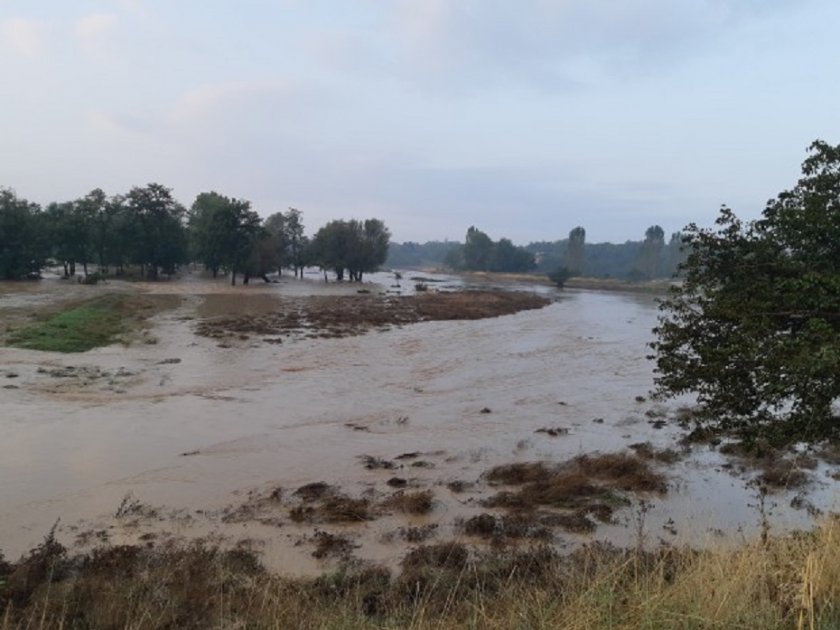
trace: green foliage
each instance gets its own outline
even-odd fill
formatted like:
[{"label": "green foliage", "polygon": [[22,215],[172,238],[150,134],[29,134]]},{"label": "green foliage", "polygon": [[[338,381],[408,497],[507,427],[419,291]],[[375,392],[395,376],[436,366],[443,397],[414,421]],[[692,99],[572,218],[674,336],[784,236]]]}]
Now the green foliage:
[{"label": "green foliage", "polygon": [[566,267],[560,267],[555,270],[547,274],[548,278],[560,288],[563,288],[565,284],[574,274]]},{"label": "green foliage", "polygon": [[578,226],[570,231],[568,241],[568,246],[566,254],[567,268],[575,275],[581,275],[585,266],[585,239],[586,233],[584,227]]},{"label": "green foliage", "polygon": [[467,231],[463,251],[464,267],[469,270],[480,271],[490,271],[493,258],[493,242],[487,234],[471,225]]},{"label": "green foliage", "polygon": [[186,210],[172,197],[171,190],[159,184],[151,183],[144,187],[136,187],[131,189],[126,198],[126,206],[129,218],[129,223],[135,238],[133,252],[133,261],[145,269],[148,278],[157,279],[159,272],[173,274],[178,264],[187,261],[187,241],[183,218]]},{"label": "green foliage", "polygon": [[424,243],[409,242],[401,243],[390,243],[386,265],[392,268],[423,268],[435,266],[443,263],[449,253],[455,249],[460,250],[460,244],[453,241],[431,241]]},{"label": "green foliage", "polygon": [[216,275],[221,266],[231,271],[231,283],[235,284],[236,272],[244,272],[247,278],[250,274],[263,274],[277,266],[276,255],[271,246],[264,246],[263,242],[270,236],[262,229],[260,216],[250,208],[250,202],[226,197],[214,192],[199,194],[191,207],[188,217],[190,240],[193,255]]},{"label": "green foliage", "polygon": [[840,397],[840,148],[817,141],[810,148],[810,154],[803,165],[803,176],[794,188],[769,201],[761,220],[743,223],[726,206],[721,210],[716,229],[703,229],[690,225],[684,238],[688,256],[683,268],[685,279],[661,305],[662,311],[653,346],[657,363],[657,389],[662,397],[694,392],[707,413],[703,422],[712,429],[734,433],[750,441],[760,435],[780,444],[817,440],[836,435],[840,426],[833,407]]},{"label": "green foliage", "polygon": [[658,224],[650,227],[646,230],[645,237],[639,252],[639,257],[636,270],[640,272],[640,276],[645,279],[652,279],[657,277],[660,258],[665,247],[664,238],[664,231]]},{"label": "green foliage", "polygon": [[38,206],[18,197],[11,190],[0,188],[0,278],[7,280],[23,278],[30,274],[36,274],[42,266],[46,255],[46,240],[42,230],[43,220]]},{"label": "green foliage", "polygon": [[363,273],[374,271],[386,261],[390,234],[384,223],[377,219],[368,219],[363,222],[356,220],[345,221],[339,220],[331,221],[318,231],[311,243],[308,256],[311,262],[319,265],[324,269],[332,269],[339,280],[343,280],[346,269],[351,281],[361,281]]},{"label": "green foliage", "polygon": [[124,332],[122,308],[122,298],[111,295],[99,298],[62,311],[42,321],[33,323],[12,334],[9,340],[9,345],[35,350],[63,352],[83,352],[97,347],[111,344],[120,333]]},{"label": "green foliage", "polygon": [[515,246],[509,239],[503,238],[496,242],[492,241],[488,235],[472,225],[467,231],[464,245],[449,250],[443,262],[448,267],[458,270],[507,272],[525,272],[533,270],[535,266],[534,256],[524,248]]}]

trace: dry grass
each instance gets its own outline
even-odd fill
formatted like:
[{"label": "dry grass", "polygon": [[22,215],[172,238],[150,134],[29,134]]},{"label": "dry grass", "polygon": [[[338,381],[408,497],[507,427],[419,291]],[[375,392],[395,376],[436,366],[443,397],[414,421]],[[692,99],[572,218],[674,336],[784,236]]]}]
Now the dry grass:
[{"label": "dry grass", "polygon": [[465,291],[446,293],[428,293],[421,295],[387,298],[369,295],[353,296],[321,296],[281,301],[281,310],[258,314],[251,313],[204,320],[198,323],[196,331],[199,335],[222,339],[256,335],[264,336],[303,335],[326,337],[341,337],[359,335],[372,330],[425,321],[481,319],[511,314],[524,310],[542,308],[551,302],[547,299],[532,293],[505,291]]},{"label": "dry grass", "polygon": [[490,507],[524,511],[532,511],[542,506],[576,511],[576,515],[569,516],[567,529],[587,530],[590,525],[585,525],[580,515],[595,514],[600,520],[609,521],[615,508],[628,502],[623,492],[646,493],[653,492],[662,493],[667,490],[665,477],[651,468],[649,462],[635,455],[624,453],[583,455],[555,466],[550,466],[542,462],[517,463],[495,467],[486,473],[485,477],[490,483],[521,487],[514,491],[505,490],[485,500],[483,504]]},{"label": "dry grass", "polygon": [[784,489],[797,488],[805,485],[808,481],[808,475],[802,471],[797,463],[789,460],[777,460],[766,464],[757,479],[761,483],[772,489]]},{"label": "dry grass", "polygon": [[431,490],[426,490],[422,491],[410,492],[398,491],[383,501],[383,507],[397,510],[397,511],[409,514],[418,515],[426,514],[432,511],[434,495]]},{"label": "dry grass", "polygon": [[486,513],[469,518],[460,525],[464,534],[492,540],[519,539],[549,540],[553,537],[552,533],[542,522],[538,515],[531,513],[521,513],[499,516]]},{"label": "dry grass", "polygon": [[407,554],[396,578],[385,568],[350,564],[316,579],[294,580],[264,572],[250,551],[225,551],[201,545],[157,550],[115,546],[70,559],[56,541],[48,541],[16,564],[0,562],[0,630],[23,628],[290,628],[478,628],[651,629],[707,629],[826,630],[840,628],[840,522],[832,518],[812,532],[774,538],[736,548],[705,551],[666,549],[655,552],[622,551],[594,545],[562,558],[545,546],[522,551],[498,549],[483,554],[455,542],[417,547]]},{"label": "dry grass", "polygon": [[301,487],[294,492],[294,496],[301,500],[301,504],[293,507],[289,510],[289,517],[293,522],[324,523],[343,523],[373,520],[374,516],[370,500],[363,498],[353,498],[340,493],[335,487],[322,482],[314,482]]}]

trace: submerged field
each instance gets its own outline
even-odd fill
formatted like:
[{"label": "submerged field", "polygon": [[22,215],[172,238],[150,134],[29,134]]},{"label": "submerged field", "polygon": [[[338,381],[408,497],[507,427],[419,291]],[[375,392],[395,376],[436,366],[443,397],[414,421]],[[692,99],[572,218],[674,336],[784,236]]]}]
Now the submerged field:
[{"label": "submerged field", "polygon": [[[325,601],[326,608],[308,619],[312,628],[328,623],[327,610],[355,624],[372,618],[364,611],[368,582],[350,576],[329,587],[312,579],[326,572],[388,569],[391,578],[373,577],[381,626],[434,625],[428,615],[442,603],[448,622],[504,627],[524,612],[517,600],[534,602],[523,626],[565,625],[586,597],[616,596],[602,612],[617,619],[657,619],[692,582],[674,581],[660,609],[653,600],[630,611],[626,597],[649,595],[677,561],[681,579],[702,582],[702,570],[727,573],[740,556],[683,554],[627,557],[599,550],[606,574],[583,572],[560,602],[549,604],[576,564],[552,560],[532,574],[534,546],[564,556],[602,542],[652,553],[657,547],[731,549],[764,535],[810,528],[838,507],[836,453],[789,454],[769,460],[748,459],[712,446],[681,441],[690,426],[690,401],[650,402],[651,366],[644,358],[657,313],[653,297],[555,289],[548,286],[506,283],[513,293],[498,293],[486,282],[473,281],[477,293],[434,294],[465,287],[455,278],[423,277],[430,290],[418,294],[383,274],[364,286],[283,279],[280,283],[232,287],[192,275],[173,282],[78,286],[52,282],[0,286],[0,307],[6,344],[46,325],[44,338],[63,339],[63,317],[98,304],[116,305],[115,336],[94,326],[110,344],[75,354],[0,347],[0,547],[12,561],[37,545],[56,522],[55,539],[91,571],[88,586],[62,583],[55,592],[81,603],[98,580],[106,580],[110,561],[145,567],[138,575],[168,584],[207,560],[214,567],[205,586],[228,597],[217,604],[230,618],[270,626],[255,610],[292,613],[306,602]],[[468,557],[430,569],[412,600],[400,579],[415,550],[452,543],[466,545]],[[776,589],[800,588],[795,577],[825,538],[820,533],[792,557],[770,590],[749,594],[745,607],[763,605]],[[719,627],[688,622],[722,604],[719,591],[676,605],[689,627]],[[513,571],[504,609],[487,609],[506,570]],[[767,612],[784,627],[793,618],[795,596],[786,592],[786,608]],[[482,558],[487,550],[502,550],[513,565],[491,568]],[[242,585],[259,586],[262,600],[240,601]],[[210,550],[245,554],[233,566]],[[252,555],[281,578],[261,573],[247,559]],[[516,576],[522,571],[535,586],[526,594]],[[167,607],[195,594],[172,592]],[[771,553],[759,545],[741,553]],[[119,614],[146,615],[141,606]],[[112,624],[133,625],[127,616]]]}]

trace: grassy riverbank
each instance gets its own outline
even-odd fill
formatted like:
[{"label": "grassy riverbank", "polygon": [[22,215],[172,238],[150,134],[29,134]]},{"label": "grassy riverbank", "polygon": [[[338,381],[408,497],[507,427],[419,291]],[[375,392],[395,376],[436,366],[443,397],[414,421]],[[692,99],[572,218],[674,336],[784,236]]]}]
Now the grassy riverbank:
[{"label": "grassy riverbank", "polygon": [[112,343],[126,328],[124,321],[125,309],[125,296],[113,295],[107,295],[70,306],[43,319],[35,321],[11,334],[8,345],[35,350],[65,352],[82,352]]},{"label": "grassy riverbank", "polygon": [[[91,299],[64,304],[58,309],[53,308],[42,314],[36,312],[29,322],[6,331],[5,345],[35,350],[68,353],[77,353],[120,342],[128,343],[134,334],[145,327],[147,318],[163,309],[171,308],[178,303],[178,299],[153,299],[143,295],[121,293],[107,293]],[[148,342],[153,338],[146,336],[144,340]]]},{"label": "grassy riverbank", "polygon": [[739,548],[698,551],[667,548],[656,552],[623,551],[595,546],[561,557],[544,547],[515,551],[505,547],[479,553],[455,542],[416,547],[404,558],[399,576],[376,566],[358,565],[314,579],[293,580],[266,573],[251,553],[242,549],[223,551],[198,545],[157,549],[130,547],[105,548],[73,559],[51,538],[26,558],[12,565],[0,563],[0,629],[35,627],[96,628],[231,628],[506,628],[629,629],[794,628],[827,629],[840,627],[840,522],[832,518],[810,533],[794,534],[746,544]]}]

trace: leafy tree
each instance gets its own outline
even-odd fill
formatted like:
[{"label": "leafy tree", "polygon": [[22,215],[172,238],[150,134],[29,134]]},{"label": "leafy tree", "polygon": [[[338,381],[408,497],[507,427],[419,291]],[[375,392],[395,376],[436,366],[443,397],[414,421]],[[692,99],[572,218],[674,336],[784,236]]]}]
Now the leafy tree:
[{"label": "leafy tree", "polygon": [[46,254],[46,246],[43,231],[43,226],[40,208],[36,205],[16,196],[10,189],[0,188],[0,278],[7,280],[19,279],[38,272],[43,265]]},{"label": "leafy tree", "polygon": [[508,238],[502,238],[496,243],[485,233],[472,225],[467,231],[464,246],[451,246],[446,253],[443,262],[445,266],[458,270],[510,272],[523,272],[533,270],[536,265],[534,254],[524,248],[515,246]]},{"label": "leafy tree", "polygon": [[263,226],[267,233],[269,239],[266,245],[274,250],[274,261],[280,275],[282,275],[282,268],[291,265],[291,258],[290,247],[287,236],[286,219],[285,215],[281,211],[271,215],[263,222]]},{"label": "leafy tree", "polygon": [[654,278],[657,274],[659,257],[665,245],[664,240],[664,230],[657,224],[646,229],[645,238],[639,254],[639,259],[638,270],[648,279]]},{"label": "leafy tree", "polygon": [[386,260],[388,253],[388,246],[390,239],[390,233],[383,221],[374,218],[365,220],[363,224],[358,224],[355,229],[358,245],[356,250],[360,255],[355,258],[353,268],[351,268],[351,278],[361,282],[363,273],[376,271]]},{"label": "leafy tree", "polygon": [[65,278],[75,275],[75,267],[77,251],[75,245],[75,239],[77,235],[77,231],[73,216],[73,202],[52,202],[47,207],[43,216],[43,226],[45,230],[45,236],[49,243],[49,255],[63,264]]},{"label": "leafy tree", "polygon": [[535,264],[533,255],[523,248],[515,246],[509,239],[501,238],[494,246],[491,268],[492,271],[507,272],[525,272],[533,270]]},{"label": "leafy tree", "polygon": [[583,272],[585,264],[585,241],[586,233],[584,227],[578,226],[570,231],[568,241],[568,246],[566,254],[566,268],[574,275],[579,275]]},{"label": "leafy tree", "polygon": [[210,270],[215,278],[227,259],[230,238],[229,231],[233,226],[234,222],[230,215],[235,212],[231,207],[231,200],[215,192],[204,192],[198,194],[189,211],[187,222],[189,233],[190,252],[193,260],[200,262],[204,265],[206,270]]},{"label": "leafy tree", "polygon": [[[109,245],[114,239],[114,225],[116,215],[124,210],[122,206],[122,197],[116,197],[108,200],[107,194],[98,188],[93,190],[84,197],[76,202],[76,207],[79,208],[85,219],[87,227],[87,235],[91,252],[95,254],[100,273],[106,273],[108,263],[107,256]],[[86,253],[85,258],[90,256]]]},{"label": "leafy tree", "polygon": [[547,274],[548,278],[560,288],[564,288],[565,283],[574,275],[567,267],[560,267]]},{"label": "leafy tree", "polygon": [[467,231],[463,251],[464,264],[467,270],[486,271],[490,269],[492,261],[494,244],[488,235],[472,225]]},{"label": "leafy tree", "polygon": [[319,230],[312,241],[310,252],[311,259],[323,269],[332,269],[338,280],[343,280],[346,270],[351,281],[362,281],[363,273],[376,270],[387,258],[390,234],[384,223],[377,219],[369,219],[363,222],[356,220],[345,221],[341,220],[331,221]]},{"label": "leafy tree", "polygon": [[679,231],[672,234],[666,249],[667,253],[667,265],[668,273],[672,276],[678,273],[681,266],[685,261],[687,257],[687,252],[683,245],[683,234]]},{"label": "leafy tree", "polygon": [[424,268],[443,264],[455,268],[446,262],[447,255],[454,249],[460,250],[460,244],[453,241],[431,241],[424,243],[409,242],[401,243],[390,242],[388,254],[385,264],[392,268],[400,267],[417,268]]},{"label": "leafy tree", "polygon": [[288,263],[293,269],[294,275],[303,278],[303,274],[306,263],[306,253],[308,245],[308,240],[304,234],[304,227],[301,210],[290,208],[285,215],[284,233],[288,255]]},{"label": "leafy tree", "polygon": [[735,433],[749,442],[760,435],[780,444],[816,440],[837,435],[840,424],[834,406],[840,397],[840,149],[819,141],[812,143],[797,186],[768,202],[760,220],[744,223],[724,206],[713,230],[690,225],[684,238],[688,256],[683,268],[685,279],[661,305],[662,311],[654,344],[658,394],[665,397],[694,392],[706,413],[698,422],[714,430]]},{"label": "leafy tree", "polygon": [[186,210],[173,198],[170,189],[155,183],[151,183],[144,187],[133,187],[126,197],[126,206],[136,237],[136,244],[133,254],[134,261],[141,266],[141,275],[157,280],[160,270],[169,275],[174,273],[177,266],[187,258],[187,242],[183,219]]},{"label": "leafy tree", "polygon": [[448,250],[444,255],[442,262],[445,267],[454,270],[462,270],[466,268],[464,257],[464,248],[461,244],[456,244]]},{"label": "leafy tree", "polygon": [[108,236],[105,246],[105,260],[107,265],[113,265],[117,276],[124,274],[126,267],[131,261],[135,254],[136,246],[136,235],[133,217],[127,206],[125,196],[115,196],[110,199],[107,210],[111,214],[108,229]]}]

